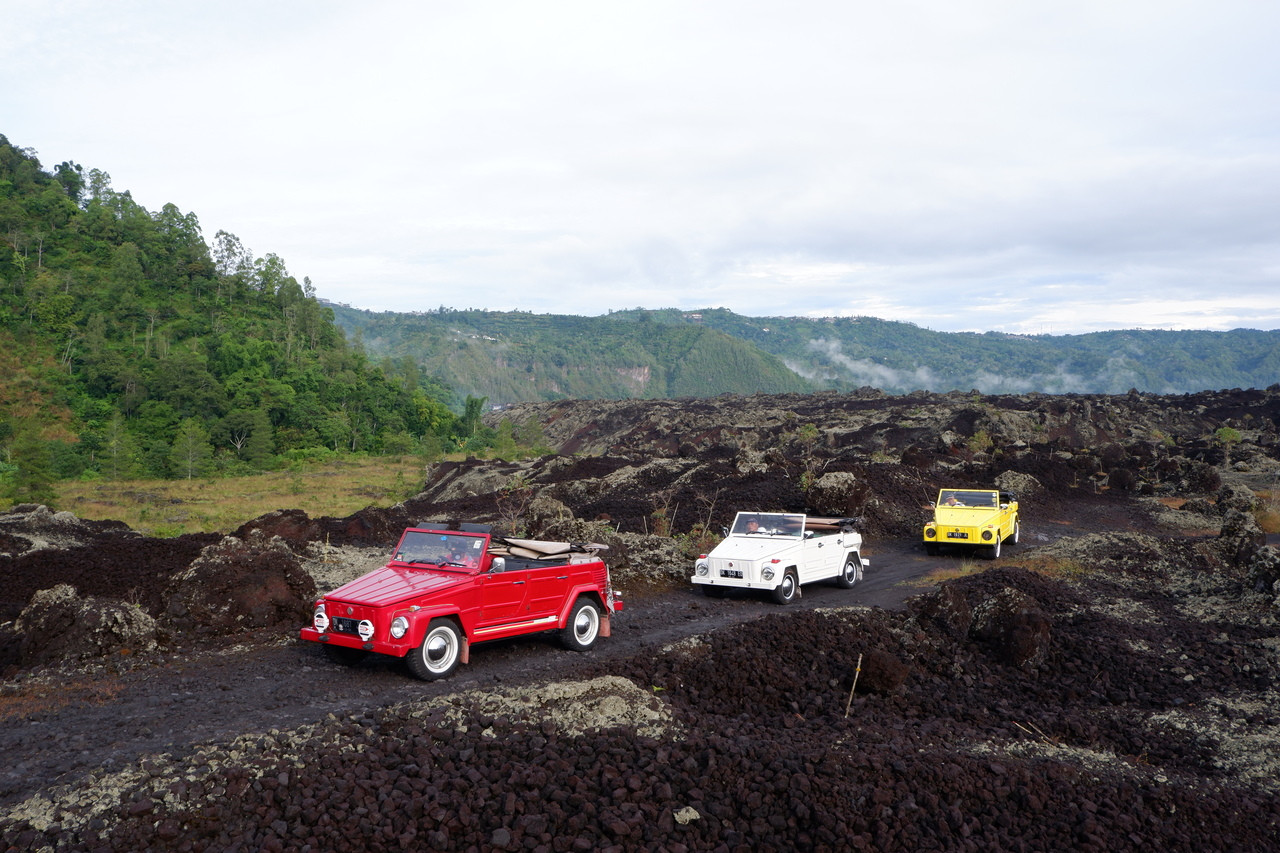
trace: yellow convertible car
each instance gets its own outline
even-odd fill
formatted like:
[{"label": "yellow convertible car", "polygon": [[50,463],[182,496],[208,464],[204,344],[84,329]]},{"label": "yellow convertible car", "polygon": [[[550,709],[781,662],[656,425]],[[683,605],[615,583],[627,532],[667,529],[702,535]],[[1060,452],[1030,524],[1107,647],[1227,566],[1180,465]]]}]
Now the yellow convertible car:
[{"label": "yellow convertible car", "polygon": [[1019,506],[1015,494],[994,489],[941,489],[934,505],[934,519],[925,524],[923,531],[925,550],[930,556],[938,554],[942,546],[958,546],[967,549],[977,548],[988,559],[999,558],[1004,540],[1016,545],[1020,536]]}]

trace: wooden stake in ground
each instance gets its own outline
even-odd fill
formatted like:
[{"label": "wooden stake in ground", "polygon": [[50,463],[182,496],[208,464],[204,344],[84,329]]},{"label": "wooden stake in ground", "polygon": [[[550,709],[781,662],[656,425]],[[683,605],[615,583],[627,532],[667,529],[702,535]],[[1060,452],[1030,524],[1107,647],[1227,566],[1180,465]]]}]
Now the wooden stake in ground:
[{"label": "wooden stake in ground", "polygon": [[860,652],[856,665],[855,674],[846,706],[845,717],[846,719],[849,715],[852,701],[857,682],[861,669],[861,664],[863,655]]}]

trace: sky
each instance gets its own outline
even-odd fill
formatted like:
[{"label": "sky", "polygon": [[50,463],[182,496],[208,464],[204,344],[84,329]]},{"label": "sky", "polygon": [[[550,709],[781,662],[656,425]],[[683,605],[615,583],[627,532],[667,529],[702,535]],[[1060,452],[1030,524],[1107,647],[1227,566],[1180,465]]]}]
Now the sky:
[{"label": "sky", "polygon": [[604,0],[517,2],[439,0],[0,0],[0,131],[16,146],[34,150],[47,171],[66,160],[110,174],[113,187],[154,213],[170,202],[199,219],[206,242],[227,230],[256,256],[277,255],[322,298],[373,310],[414,311],[445,307],[592,315],[633,308],[726,308],[746,316],[871,316],[939,330],[1061,335],[1120,328],[1280,329],[1280,4],[1259,0],[983,0],[939,2],[839,0]]}]

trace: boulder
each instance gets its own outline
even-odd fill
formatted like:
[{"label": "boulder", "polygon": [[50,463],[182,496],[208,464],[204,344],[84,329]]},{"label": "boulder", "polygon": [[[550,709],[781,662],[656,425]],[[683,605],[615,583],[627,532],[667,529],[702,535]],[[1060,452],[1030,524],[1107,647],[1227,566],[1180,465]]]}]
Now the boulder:
[{"label": "boulder", "polygon": [[815,515],[846,517],[858,515],[866,501],[869,490],[867,484],[861,481],[853,473],[837,471],[824,474],[815,481],[809,490],[807,499]]},{"label": "boulder", "polygon": [[267,538],[278,537],[294,548],[301,550],[310,542],[322,538],[321,528],[318,522],[311,519],[305,511],[293,509],[270,512],[248,522],[232,533],[238,538],[246,539],[254,535]]},{"label": "boulder", "polygon": [[1230,564],[1247,566],[1257,552],[1266,545],[1266,534],[1259,526],[1251,513],[1232,508],[1226,511],[1216,545],[1219,553]]},{"label": "boulder", "polygon": [[1267,545],[1257,550],[1253,555],[1248,565],[1246,581],[1250,588],[1257,592],[1276,595],[1280,604],[1280,550],[1273,546]]},{"label": "boulder", "polygon": [[1216,505],[1220,514],[1225,515],[1230,510],[1234,509],[1246,513],[1252,512],[1257,507],[1257,497],[1250,489],[1243,485],[1234,483],[1228,483],[1221,486],[1215,497]]},{"label": "boulder", "polygon": [[906,606],[923,628],[939,632],[949,639],[960,639],[967,636],[973,620],[973,612],[961,590],[953,584],[948,583],[942,585],[938,590],[913,597],[906,602]]},{"label": "boulder", "polygon": [[1014,666],[1029,667],[1044,661],[1048,652],[1051,636],[1051,623],[1049,617],[1034,598],[1011,587],[1005,587],[974,607],[970,636],[987,645],[997,659]]},{"label": "boulder", "polygon": [[223,635],[265,627],[300,625],[307,621],[317,591],[314,580],[303,568],[299,559],[280,537],[267,538],[255,532],[245,540],[231,535],[203,549],[199,557],[186,569],[174,575],[166,590],[167,605],[163,620],[176,630]]},{"label": "boulder", "polygon": [[1020,499],[1034,495],[1043,490],[1043,485],[1033,475],[1007,470],[998,475],[995,480],[996,487],[1002,490],[1013,492]]},{"label": "boulder", "polygon": [[894,655],[879,649],[872,649],[864,655],[861,666],[861,672],[856,687],[858,691],[886,695],[893,693],[902,685],[910,674],[911,667]]},{"label": "boulder", "polygon": [[19,655],[21,664],[25,666],[102,657],[110,654],[151,651],[156,648],[157,626],[155,620],[138,606],[115,599],[79,596],[73,586],[60,584],[54,587],[36,592],[15,623],[15,629],[21,635]]}]

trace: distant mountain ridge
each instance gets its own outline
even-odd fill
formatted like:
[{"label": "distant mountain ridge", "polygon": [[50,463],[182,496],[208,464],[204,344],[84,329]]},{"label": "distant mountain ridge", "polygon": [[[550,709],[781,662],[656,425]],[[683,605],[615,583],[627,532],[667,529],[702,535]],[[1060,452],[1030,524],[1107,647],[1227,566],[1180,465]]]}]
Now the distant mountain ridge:
[{"label": "distant mountain ridge", "polygon": [[461,394],[485,396],[494,404],[573,398],[598,399],[704,397],[724,393],[773,393],[873,387],[892,393],[964,391],[987,393],[1116,394],[1130,389],[1167,395],[1232,388],[1264,388],[1280,382],[1280,330],[1185,331],[1122,330],[1063,336],[936,332],[908,323],[865,317],[819,318],[747,317],[719,307],[697,311],[631,309],[597,317],[447,309],[411,313],[373,312],[327,302],[334,311],[336,324],[375,358],[410,359]]}]

